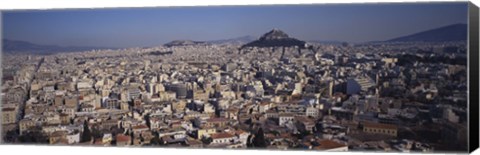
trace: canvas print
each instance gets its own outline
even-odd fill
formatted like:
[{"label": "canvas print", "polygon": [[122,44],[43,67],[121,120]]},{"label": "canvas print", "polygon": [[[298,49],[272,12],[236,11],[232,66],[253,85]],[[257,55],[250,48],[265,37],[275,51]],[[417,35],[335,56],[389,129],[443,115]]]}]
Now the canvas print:
[{"label": "canvas print", "polygon": [[447,2],[442,3],[405,3],[272,5],[124,8],[32,10],[5,10],[1,11],[2,23],[1,95],[2,139],[3,144],[129,147],[154,147],[336,151],[415,152],[468,152],[468,111],[467,42],[468,2]]}]

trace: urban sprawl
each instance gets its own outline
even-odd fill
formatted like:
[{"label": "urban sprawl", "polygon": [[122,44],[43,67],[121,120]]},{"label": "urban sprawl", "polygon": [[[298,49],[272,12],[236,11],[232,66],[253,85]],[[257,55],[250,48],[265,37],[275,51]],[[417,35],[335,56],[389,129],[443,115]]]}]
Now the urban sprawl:
[{"label": "urban sprawl", "polygon": [[[378,151],[411,152],[466,151],[467,143],[467,75],[465,42],[438,42],[434,43],[420,42],[351,44],[343,43],[307,43],[303,46],[279,46],[275,44],[244,46],[237,44],[209,44],[181,41],[169,46],[57,53],[48,55],[24,54],[2,54],[2,139],[3,143],[69,145],[177,147],[207,148],[290,149],[332,151]],[[289,38],[282,31],[274,30],[259,39],[264,41]]]}]

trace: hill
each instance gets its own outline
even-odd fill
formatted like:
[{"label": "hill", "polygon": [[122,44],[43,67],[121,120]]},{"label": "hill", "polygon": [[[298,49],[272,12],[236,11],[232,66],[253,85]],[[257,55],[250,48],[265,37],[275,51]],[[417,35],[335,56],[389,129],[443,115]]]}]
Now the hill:
[{"label": "hill", "polygon": [[2,51],[6,53],[22,53],[43,54],[48,54],[62,52],[66,52],[85,51],[97,49],[110,49],[112,48],[100,47],[76,46],[68,46],[46,45],[40,45],[25,41],[19,41],[6,39],[2,39]]},{"label": "hill", "polygon": [[389,42],[421,42],[419,41],[428,42],[434,42],[455,41],[463,41],[467,40],[467,24],[452,24],[454,25],[450,25],[425,31],[424,31],[409,35],[388,40],[386,41]]},{"label": "hill", "polygon": [[235,38],[227,39],[215,40],[207,41],[208,43],[213,44],[229,44],[242,45],[253,41],[257,39],[257,38],[253,36],[247,36],[249,35]]},{"label": "hill", "polygon": [[200,41],[184,40],[175,40],[173,41],[172,41],[168,43],[167,43],[163,45],[169,47],[180,46],[184,46],[197,45],[208,44],[205,42]]},{"label": "hill", "polygon": [[247,47],[289,47],[293,46],[304,47],[306,42],[304,41],[299,40],[295,38],[292,38],[284,32],[278,29],[274,29],[270,31],[261,36],[258,40],[255,40],[242,46],[242,48]]}]

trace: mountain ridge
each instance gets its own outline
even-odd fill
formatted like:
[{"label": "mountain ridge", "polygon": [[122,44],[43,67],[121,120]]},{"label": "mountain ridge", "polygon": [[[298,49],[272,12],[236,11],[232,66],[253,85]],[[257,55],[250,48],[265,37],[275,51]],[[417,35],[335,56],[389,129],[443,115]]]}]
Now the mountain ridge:
[{"label": "mountain ridge", "polygon": [[233,38],[225,39],[214,40],[206,41],[207,42],[213,44],[245,44],[249,42],[253,41],[257,39],[258,38],[250,35],[245,35],[247,36],[242,36]]},{"label": "mountain ridge", "polygon": [[421,42],[419,41],[428,42],[434,42],[455,41],[462,41],[467,40],[468,26],[467,24],[459,23],[455,24],[453,24],[436,28],[431,29],[407,35],[387,40],[384,42]]},{"label": "mountain ridge", "polygon": [[9,53],[30,53],[34,52],[40,54],[47,54],[59,52],[68,52],[85,51],[97,49],[116,49],[118,48],[102,47],[80,46],[68,46],[48,45],[44,45],[32,43],[27,41],[23,41],[6,39],[2,39],[2,52]]},{"label": "mountain ridge", "polygon": [[198,45],[202,44],[206,44],[206,42],[202,41],[185,40],[174,40],[164,44],[164,46],[168,47],[183,46]]},{"label": "mountain ridge", "polygon": [[[198,45],[205,44],[203,45],[212,44],[229,44],[242,45],[242,48],[247,47],[266,47],[281,46],[285,47],[294,46],[302,47],[305,45],[306,41],[299,40],[291,37],[281,30],[275,28],[258,38],[253,36],[248,35],[234,38],[204,41],[180,40],[175,40],[163,45],[168,47],[175,46]],[[463,41],[467,40],[468,24],[458,23],[431,29],[383,41],[371,41],[365,43],[377,43],[400,42],[434,42],[457,41]],[[75,46],[44,45],[32,43],[27,41],[23,41],[6,39],[2,39],[2,51],[6,53],[30,53],[47,54],[61,52],[68,52],[85,51],[97,49],[118,49],[120,48],[105,47]],[[307,42],[320,43],[338,44],[345,43],[342,41],[320,41],[312,40]]]}]

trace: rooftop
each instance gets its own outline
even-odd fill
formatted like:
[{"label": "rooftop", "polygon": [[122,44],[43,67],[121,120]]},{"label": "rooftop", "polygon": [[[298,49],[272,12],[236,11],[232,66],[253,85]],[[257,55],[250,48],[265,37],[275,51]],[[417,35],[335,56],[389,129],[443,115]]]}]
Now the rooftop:
[{"label": "rooftop", "polygon": [[216,139],[229,138],[234,137],[235,136],[229,133],[214,133],[216,134],[212,134],[211,137],[212,139]]},{"label": "rooftop", "polygon": [[387,124],[377,123],[369,122],[365,122],[363,123],[364,127],[373,128],[389,129],[395,129],[396,131],[397,127],[396,125]]}]

